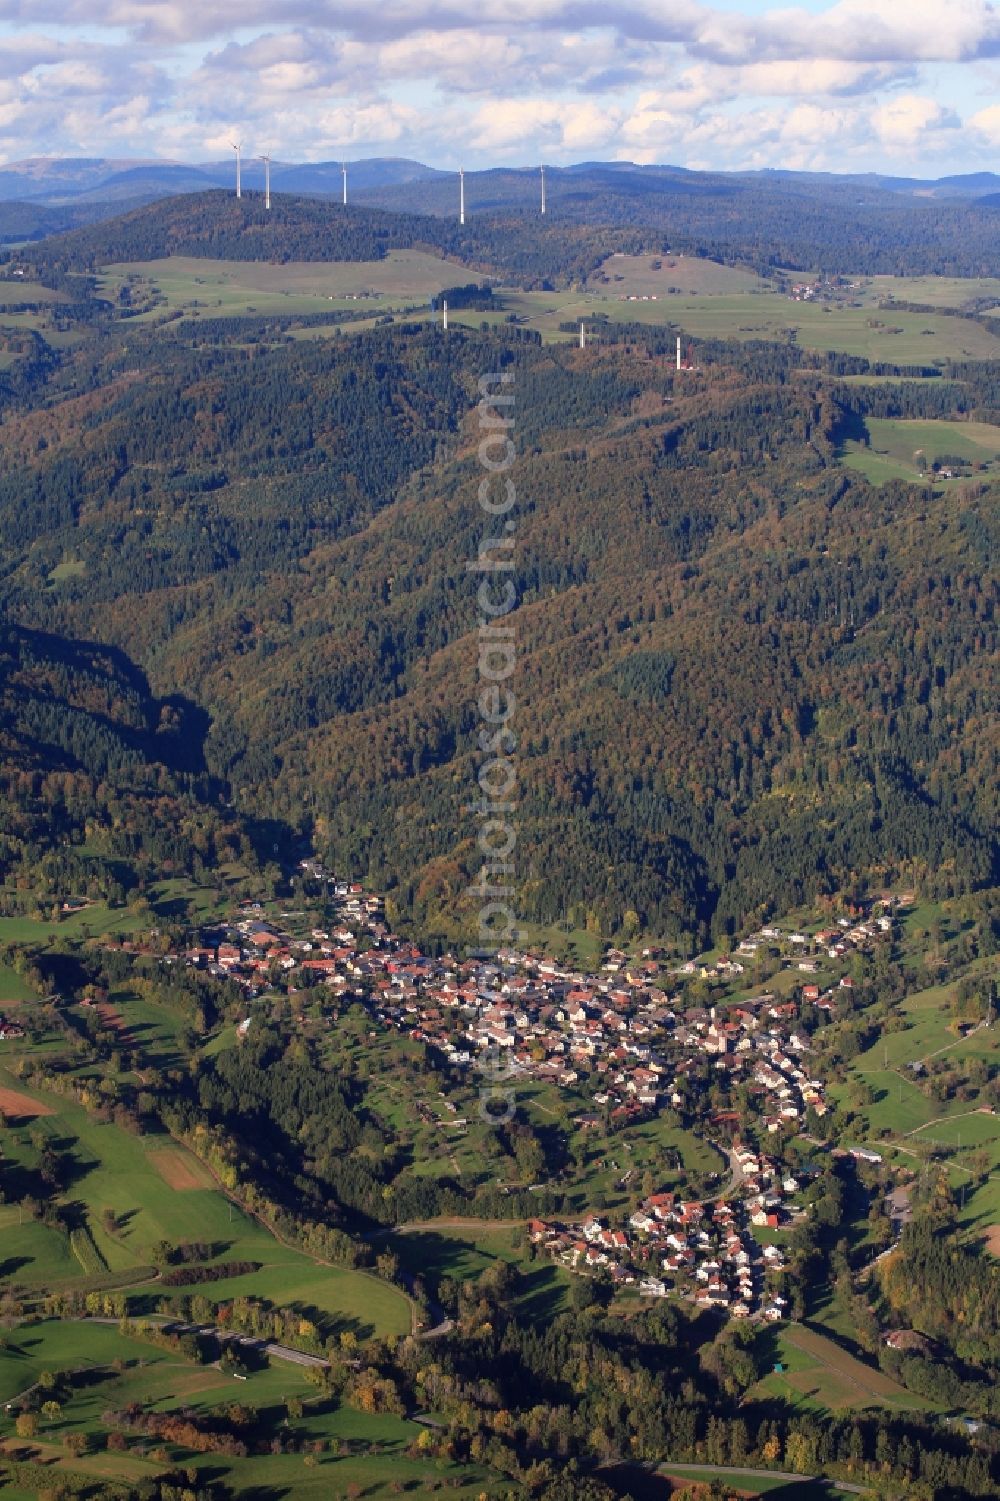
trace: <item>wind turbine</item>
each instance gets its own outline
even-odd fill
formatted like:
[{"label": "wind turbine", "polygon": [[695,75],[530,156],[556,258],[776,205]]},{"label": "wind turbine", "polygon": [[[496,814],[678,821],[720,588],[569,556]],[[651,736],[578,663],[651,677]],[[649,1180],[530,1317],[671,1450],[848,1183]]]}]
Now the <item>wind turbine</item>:
[{"label": "wind turbine", "polygon": [[460,225],[464,226],[465,222],[465,207],[464,184],[464,168],[459,168],[460,188]]},{"label": "wind turbine", "polygon": [[348,201],[347,194],[347,166],[346,162],[342,162],[343,194],[342,200],[345,207]]},{"label": "wind turbine", "polygon": [[236,154],[236,195],[237,199],[241,198],[241,158],[242,142],[230,143]]},{"label": "wind turbine", "polygon": [[541,214],[543,217],[546,213],[546,198],[545,169],[544,164],[540,166],[541,184]]},{"label": "wind turbine", "polygon": [[265,183],[265,210],[269,211],[271,207],[270,190],[270,173],[271,157],[267,154],[263,154],[258,158],[264,163]]}]

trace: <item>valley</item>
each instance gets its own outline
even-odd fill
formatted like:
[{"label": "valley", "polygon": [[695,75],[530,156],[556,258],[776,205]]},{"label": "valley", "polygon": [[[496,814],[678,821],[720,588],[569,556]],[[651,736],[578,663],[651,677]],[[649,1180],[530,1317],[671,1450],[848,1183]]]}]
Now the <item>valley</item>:
[{"label": "valley", "polygon": [[[858,192],[870,238],[816,187],[799,222],[780,184],[764,184],[768,240],[733,220],[708,184],[683,220],[611,195],[608,223],[579,194],[539,227],[518,207],[512,173],[489,214],[446,221],[437,178],[371,187],[372,203],[188,191],[10,251],[0,277],[0,568],[0,1112],[0,1488],[16,1499],[56,1487],[93,1500],[421,1494],[607,1501],[659,1476],[807,1488],[968,1501],[995,1494],[1000,1175],[996,793],[997,283],[981,260],[991,214]],[[510,378],[516,706],[502,759],[514,768],[512,930],[482,953],[483,851],[468,805],[481,774],[482,603],[469,579],[495,524],[479,507],[483,379]],[[830,232],[823,257],[792,253],[820,223]],[[886,249],[905,217],[906,252]]]}]

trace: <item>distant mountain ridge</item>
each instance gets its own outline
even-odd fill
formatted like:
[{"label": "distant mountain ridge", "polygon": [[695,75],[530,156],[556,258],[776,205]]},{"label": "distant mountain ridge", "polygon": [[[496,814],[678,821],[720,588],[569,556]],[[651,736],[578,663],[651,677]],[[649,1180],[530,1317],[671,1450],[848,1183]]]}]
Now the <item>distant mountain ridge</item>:
[{"label": "distant mountain ridge", "polygon": [[[828,274],[986,276],[995,273],[997,220],[995,194],[968,200],[898,194],[855,181],[691,173],[671,168],[579,168],[546,175],[548,213],[541,215],[539,171],[504,169],[465,175],[465,222],[459,223],[459,190],[455,174],[401,181],[410,164],[395,165],[383,186],[351,187],[346,209],[336,193],[287,192],[272,179],[272,203],[266,209],[263,192],[249,181],[238,201],[231,185],[138,200],[132,174],[119,174],[127,197],[102,213],[90,196],[59,207],[18,203],[0,204],[0,241],[44,241],[24,257],[43,274],[90,270],[119,261],[155,259],[173,254],[237,260],[378,260],[392,249],[433,248],[474,273],[496,275],[526,286],[565,287],[588,277],[613,251],[692,254],[751,267],[766,276],[779,266]],[[32,231],[27,210],[50,218]]]},{"label": "distant mountain ridge", "polygon": [[[114,202],[142,195],[151,198],[229,185],[234,181],[234,158],[199,163],[145,158],[30,158],[0,167],[0,202],[31,201],[55,206],[79,200]],[[618,182],[631,177],[637,186],[665,179],[705,185],[770,179],[793,183],[832,186],[862,185],[885,192],[920,196],[973,198],[1000,193],[1000,175],[986,171],[927,179],[877,174],[841,174],[767,169],[762,171],[702,172],[667,163],[639,165],[631,162],[590,160],[563,167],[548,167],[551,178],[612,177]],[[422,182],[456,178],[455,170],[445,170],[408,158],[380,157],[348,161],[349,190],[366,193]],[[271,178],[276,191],[339,196],[342,191],[342,160],[296,163],[274,158]],[[535,166],[488,168],[465,172],[470,185],[530,180],[538,173]],[[250,188],[263,185],[263,167],[256,154],[248,150],[242,161],[243,182]]]},{"label": "distant mountain ridge", "polygon": [[[31,201],[54,206],[80,200],[117,202],[123,198],[155,198],[233,184],[235,172],[233,156],[220,161],[197,163],[148,159],[76,158],[33,158],[0,167],[0,202]],[[342,188],[341,161],[298,164],[273,160],[272,177],[275,186],[287,191],[340,195]],[[376,188],[443,175],[436,169],[408,159],[388,157],[348,163],[352,188]],[[263,165],[249,150],[242,160],[242,178],[248,187],[263,186]]]}]

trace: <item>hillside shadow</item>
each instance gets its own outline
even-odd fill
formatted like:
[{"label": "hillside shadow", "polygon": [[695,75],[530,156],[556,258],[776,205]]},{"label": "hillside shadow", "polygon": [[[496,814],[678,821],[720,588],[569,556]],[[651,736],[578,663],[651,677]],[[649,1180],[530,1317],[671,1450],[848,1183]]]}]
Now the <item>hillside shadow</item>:
[{"label": "hillside shadow", "polygon": [[[681,1471],[673,1472],[673,1483],[668,1476],[642,1467],[624,1464],[605,1468],[597,1472],[597,1477],[623,1501],[667,1501],[676,1491],[691,1484],[695,1478]],[[823,1481],[789,1479],[787,1484],[778,1483],[767,1491],[768,1496],[781,1501],[832,1501],[838,1493],[833,1485]],[[716,1477],[731,1485],[734,1494],[748,1494],[754,1470],[728,1471],[722,1469]],[[708,1474],[712,1467],[706,1465],[701,1473]],[[669,1472],[669,1461],[665,1467]]]},{"label": "hillside shadow", "polygon": [[521,1314],[533,1322],[546,1322],[565,1310],[565,1289],[554,1274],[554,1268],[549,1266],[539,1266],[521,1274],[518,1285],[517,1303]]},{"label": "hillside shadow", "polygon": [[21,1256],[11,1256],[0,1262],[0,1281],[13,1277],[23,1267],[31,1264],[34,1258]]},{"label": "hillside shadow", "polygon": [[[143,722],[141,727],[90,709],[86,717],[122,744],[181,773],[200,775],[206,774],[205,744],[210,726],[208,711],[180,694],[158,699],[152,693],[144,671],[119,648],[105,643],[63,637],[18,625],[5,627],[5,640],[19,667],[30,674],[33,664],[58,666],[74,678],[96,681],[112,704],[129,698],[139,709]],[[18,700],[53,699],[52,691],[42,692],[28,688],[18,690]],[[40,746],[72,762],[79,760],[66,746]],[[102,772],[101,767],[85,768]]]}]

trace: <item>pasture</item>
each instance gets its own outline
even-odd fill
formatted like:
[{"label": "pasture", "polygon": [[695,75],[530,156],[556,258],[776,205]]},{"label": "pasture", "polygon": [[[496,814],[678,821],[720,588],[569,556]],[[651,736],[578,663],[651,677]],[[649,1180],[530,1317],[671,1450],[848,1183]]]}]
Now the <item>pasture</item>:
[{"label": "pasture", "polygon": [[1000,340],[974,323],[944,315],[900,312],[877,312],[870,309],[810,302],[797,303],[776,293],[765,295],[703,299],[670,298],[671,317],[695,337],[779,340],[819,351],[838,351],[886,363],[931,365],[946,358],[967,359],[1000,357]]},{"label": "pasture", "polygon": [[856,290],[859,299],[877,304],[892,299],[953,309],[960,309],[975,301],[989,299],[1000,304],[1000,277],[960,278],[927,275],[910,277],[886,276],[873,276],[859,281]]},{"label": "pasture", "polygon": [[[422,1431],[417,1424],[392,1416],[367,1414],[319,1397],[299,1367],[279,1361],[249,1373],[246,1382],[119,1332],[117,1327],[89,1323],[48,1321],[15,1329],[0,1372],[0,1400],[6,1401],[28,1387],[45,1371],[79,1372],[57,1418],[44,1421],[32,1446],[51,1466],[54,1483],[62,1472],[86,1475],[95,1482],[112,1477],[133,1486],[163,1470],[163,1465],[148,1456],[149,1444],[134,1436],[119,1455],[106,1450],[104,1413],[134,1404],[163,1413],[183,1406],[203,1415],[229,1400],[249,1404],[256,1410],[255,1431],[271,1438],[285,1426],[288,1400],[296,1397],[304,1403],[303,1417],[291,1421],[298,1438],[319,1443],[322,1450],[313,1468],[304,1466],[302,1453],[256,1455],[241,1460],[215,1455],[197,1456],[167,1443],[171,1458],[210,1472],[239,1493],[295,1494],[311,1501],[325,1501],[332,1495],[360,1494],[374,1498],[388,1497],[399,1479],[411,1490],[444,1482],[452,1494],[466,1501],[485,1492],[491,1499],[500,1493],[488,1471],[477,1466],[459,1470],[446,1462],[410,1458],[406,1451]],[[73,1431],[89,1437],[91,1452],[79,1459],[67,1457],[61,1441]],[[14,1413],[0,1415],[4,1448],[14,1433]],[[15,1494],[4,1478],[3,1495]]]},{"label": "pasture", "polygon": [[[147,893],[149,910],[143,911],[129,907],[110,907],[102,901],[92,901],[74,911],[53,917],[48,907],[45,913],[17,916],[0,917],[0,944],[53,947],[70,942],[113,935],[127,937],[148,929],[159,918],[188,918],[192,923],[214,921],[230,910],[233,902],[224,895],[220,896],[213,887],[201,886],[186,878],[172,877],[153,884]],[[226,875],[238,879],[244,872],[234,866]],[[95,853],[81,845],[80,854]]]},{"label": "pasture", "polygon": [[[512,313],[520,324],[538,330],[545,342],[572,340],[574,333],[561,330],[560,324],[603,317],[613,323],[630,322],[653,326],[676,326],[685,338],[777,341],[816,351],[838,351],[883,363],[930,366],[951,360],[1000,358],[1000,340],[978,324],[940,312],[919,313],[817,302],[799,302],[774,290],[665,295],[644,300],[613,292],[610,286],[588,284],[587,290],[571,292],[502,291],[504,311],[489,315],[473,310],[455,311],[449,321],[477,327],[483,322],[499,322]],[[599,341],[599,329],[589,336]]]},{"label": "pasture", "polygon": [[[301,1252],[277,1242],[270,1232],[228,1200],[196,1157],[163,1135],[136,1135],[110,1123],[101,1123],[73,1100],[32,1090],[31,1101],[49,1111],[7,1134],[6,1153],[11,1169],[31,1170],[38,1152],[33,1137],[64,1155],[69,1165],[63,1200],[74,1204],[108,1270],[125,1287],[132,1272],[139,1283],[148,1281],[151,1255],[158,1242],[209,1241],[214,1260],[258,1262],[261,1270],[241,1277],[198,1286],[213,1303],[242,1293],[314,1310],[318,1317],[359,1335],[406,1333],[410,1327],[410,1304],[402,1292],[364,1272],[319,1264]],[[81,1269],[62,1234],[23,1218],[15,1205],[0,1211],[8,1221],[4,1235],[4,1256],[16,1261],[17,1282],[34,1291],[81,1283]],[[23,1096],[16,1082],[0,1070],[0,1086]]]},{"label": "pasture", "polygon": [[404,1269],[414,1275],[426,1275],[434,1281],[446,1277],[461,1281],[475,1280],[492,1265],[502,1261],[516,1269],[518,1276],[513,1302],[523,1314],[533,1319],[547,1319],[567,1309],[571,1274],[545,1257],[533,1262],[527,1261],[527,1245],[523,1238],[517,1244],[518,1231],[512,1225],[441,1220],[397,1231],[390,1239],[391,1248],[397,1254]]},{"label": "pasture", "polygon": [[0,1006],[6,1005],[10,1007],[15,1007],[21,1003],[35,998],[32,990],[12,966],[0,964]]},{"label": "pasture", "polygon": [[252,314],[287,315],[360,309],[370,305],[374,313],[411,305],[425,308],[430,296],[449,285],[473,279],[473,273],[434,254],[413,250],[391,251],[383,260],[372,262],[292,262],[281,264],[217,260],[179,256],[148,262],[119,263],[105,267],[98,281],[101,295],[115,302],[124,285],[130,285],[135,303],[152,300],[153,305],[136,315],[136,322],[158,321],[167,312],[181,311],[187,316],[228,317]]},{"label": "pasture", "polygon": [[852,439],[844,444],[840,462],[863,473],[876,485],[895,478],[918,484],[925,478],[937,484],[949,483],[931,473],[933,465],[944,459],[957,459],[978,470],[992,470],[1000,453],[1000,428],[989,423],[940,420],[898,420],[873,418],[866,421],[869,443]]},{"label": "pasture", "polygon": [[700,257],[666,253],[659,255],[630,255],[618,253],[607,258],[587,280],[589,291],[606,291],[608,295],[671,298],[679,294],[711,296],[769,290],[767,283],[753,271],[725,265]]},{"label": "pasture", "polygon": [[751,1396],[782,1399],[793,1408],[834,1411],[841,1409],[879,1407],[901,1410],[923,1409],[928,1405],[877,1369],[857,1359],[837,1343],[813,1327],[802,1324],[787,1324],[776,1332],[766,1331],[761,1336],[782,1372],[773,1371],[761,1379],[751,1390]]},{"label": "pasture", "polygon": [[67,295],[45,287],[39,283],[10,275],[0,276],[0,343],[5,335],[11,335],[14,348],[0,350],[0,368],[9,368],[24,356],[15,337],[19,334],[38,333],[52,348],[65,348],[79,342],[83,335],[82,330],[60,324],[59,304],[69,301]]},{"label": "pasture", "polygon": [[732,1488],[727,1494],[751,1497],[756,1496],[775,1496],[780,1501],[831,1501],[841,1494],[832,1483],[820,1480],[794,1481],[786,1477],[768,1476],[755,1471],[727,1468],[723,1471],[691,1465],[677,1465],[667,1461],[657,1473],[666,1480],[670,1487],[669,1496],[698,1482],[710,1483],[721,1479]]},{"label": "pasture", "polygon": [[92,902],[86,906],[57,919],[30,916],[0,917],[0,943],[31,945],[54,939],[65,940],[104,936],[110,934],[130,935],[149,925],[149,917],[125,908],[110,909],[104,902]]},{"label": "pasture", "polygon": [[[680,328],[684,337],[776,340],[819,351],[837,350],[887,363],[940,366],[948,359],[983,359],[1000,357],[1000,339],[976,323],[947,313],[975,296],[991,295],[988,283],[942,279],[872,279],[851,290],[851,300],[798,302],[752,272],[700,258],[668,254],[656,255],[614,255],[605,260],[581,288],[559,291],[530,291],[498,286],[503,306],[494,312],[451,309],[450,322],[476,328],[513,319],[539,332],[546,342],[572,339],[559,325],[594,318]],[[232,262],[180,256],[105,266],[98,280],[102,295],[116,303],[127,286],[135,311],[130,321],[153,324],[178,311],[187,319],[264,315],[331,314],[330,324],[293,331],[295,337],[322,338],[342,327],[348,333],[370,325],[371,318],[340,325],[337,313],[370,311],[373,317],[402,310],[430,319],[429,298],[449,285],[480,279],[482,273],[424,250],[401,250],[374,262]],[[930,312],[916,313],[880,303],[889,296],[934,304]]]}]

